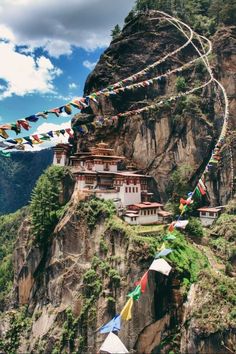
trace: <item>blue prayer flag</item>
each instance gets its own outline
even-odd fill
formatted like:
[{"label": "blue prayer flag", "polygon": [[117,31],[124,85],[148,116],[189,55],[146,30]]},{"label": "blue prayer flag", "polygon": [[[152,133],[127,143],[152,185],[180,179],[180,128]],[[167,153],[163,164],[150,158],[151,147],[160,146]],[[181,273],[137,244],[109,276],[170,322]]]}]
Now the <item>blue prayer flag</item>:
[{"label": "blue prayer flag", "polygon": [[116,315],[112,320],[100,328],[99,332],[102,333],[107,333],[115,331],[120,331],[121,321],[121,317],[120,315]]},{"label": "blue prayer flag", "polygon": [[161,251],[155,255],[155,259],[166,256],[173,251],[171,250],[173,249],[165,249]]}]

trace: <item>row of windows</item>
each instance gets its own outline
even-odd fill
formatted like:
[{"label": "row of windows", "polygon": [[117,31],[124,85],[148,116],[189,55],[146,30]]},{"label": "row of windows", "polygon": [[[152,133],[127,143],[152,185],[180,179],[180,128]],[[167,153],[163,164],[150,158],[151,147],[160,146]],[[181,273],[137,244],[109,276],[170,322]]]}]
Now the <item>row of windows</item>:
[{"label": "row of windows", "polygon": [[138,187],[125,187],[125,192],[128,193],[136,193],[134,192],[138,193]]},{"label": "row of windows", "polygon": [[215,213],[213,212],[207,212],[209,213],[205,212],[201,212],[201,213],[202,216],[206,216],[208,214],[210,216],[215,216]]},{"label": "row of windows", "polygon": [[142,210],[140,214],[143,215],[153,215],[157,214],[157,210],[156,209],[153,209],[149,210]]}]

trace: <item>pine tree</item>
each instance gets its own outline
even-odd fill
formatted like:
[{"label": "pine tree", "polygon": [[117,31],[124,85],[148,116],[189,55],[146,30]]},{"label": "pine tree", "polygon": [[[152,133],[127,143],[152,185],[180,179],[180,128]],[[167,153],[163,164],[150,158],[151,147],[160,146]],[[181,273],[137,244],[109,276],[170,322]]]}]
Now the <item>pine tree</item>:
[{"label": "pine tree", "polygon": [[119,24],[115,25],[114,29],[111,31],[111,35],[113,40],[117,38],[120,34],[121,33],[121,29],[119,25],[117,25]]},{"label": "pine tree", "polygon": [[45,172],[39,179],[32,193],[30,206],[32,226],[33,226],[33,231],[36,238],[36,242],[41,245],[44,243],[46,243],[49,236],[53,230],[58,220],[59,213],[63,205],[60,201],[61,185],[63,177],[64,177],[69,173],[67,169],[59,166],[50,166]]}]

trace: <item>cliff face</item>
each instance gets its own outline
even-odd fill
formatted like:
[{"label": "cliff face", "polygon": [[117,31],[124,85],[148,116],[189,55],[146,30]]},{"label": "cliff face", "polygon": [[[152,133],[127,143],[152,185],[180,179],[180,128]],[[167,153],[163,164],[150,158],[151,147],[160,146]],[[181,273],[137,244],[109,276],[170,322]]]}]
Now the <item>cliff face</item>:
[{"label": "cliff face", "polygon": [[[139,280],[151,263],[156,250],[161,245],[163,230],[149,232],[149,236],[143,236],[138,230],[125,224],[115,216],[111,203],[92,199],[84,201],[84,197],[75,190],[67,209],[50,237],[46,248],[42,248],[35,243],[29,218],[24,222],[19,230],[14,255],[14,285],[7,310],[1,315],[0,330],[0,347],[2,352],[33,353],[96,353],[104,340],[104,336],[97,331],[100,326],[107,322],[122,309],[127,299],[127,295],[134,287],[135,281]],[[155,272],[149,272],[147,288],[138,301],[134,302],[131,321],[123,322],[119,335],[128,349],[140,354],[177,352],[186,353],[228,353],[234,347],[236,326],[233,308],[233,299],[235,288],[233,280],[213,269],[200,249],[178,232],[176,240],[170,242],[166,241],[166,246],[174,249],[173,255],[167,258],[173,269],[169,277]],[[199,282],[189,288],[190,282]]]},{"label": "cliff face", "polygon": [[[121,118],[116,128],[103,127],[90,139],[91,143],[102,139],[115,147],[117,153],[123,154],[140,168],[154,177],[156,182],[157,192],[165,201],[168,197],[168,186],[171,175],[177,166],[186,165],[191,166],[190,182],[194,183],[197,177],[203,170],[219,134],[223,113],[222,109],[214,98],[212,86],[208,86],[198,94],[189,96],[184,100],[180,100],[174,104],[166,104],[160,110],[152,111],[126,118]],[[182,45],[187,40],[175,27],[163,21],[156,19],[155,12],[150,12],[149,16],[141,15],[126,25],[122,33],[103,54],[94,70],[89,76],[85,85],[85,94],[93,92],[137,72]],[[84,120],[91,119],[97,116],[110,117],[115,114],[142,107],[148,104],[165,99],[176,94],[176,75],[171,75],[152,86],[129,91],[115,96],[106,97],[100,96],[98,105],[92,102],[92,109],[85,110],[85,114],[78,114],[74,120],[75,126]],[[232,129],[235,125],[233,117],[235,113],[235,81],[234,72],[236,63],[235,52],[235,27],[220,30],[214,37],[214,51],[215,59],[214,63],[216,75],[226,88],[230,101],[230,122]],[[223,167],[211,175],[208,184],[212,204],[225,203],[230,196],[230,187],[231,171],[229,165],[229,150],[224,151],[222,163]],[[195,49],[190,44],[177,55],[169,58],[152,71],[152,76],[156,76],[174,68],[179,67],[197,55]],[[186,89],[199,85],[199,81],[204,82],[208,80],[206,71],[196,66],[192,66],[178,75],[184,77],[187,84]],[[81,136],[78,141],[78,148],[88,142],[81,142]]]}]

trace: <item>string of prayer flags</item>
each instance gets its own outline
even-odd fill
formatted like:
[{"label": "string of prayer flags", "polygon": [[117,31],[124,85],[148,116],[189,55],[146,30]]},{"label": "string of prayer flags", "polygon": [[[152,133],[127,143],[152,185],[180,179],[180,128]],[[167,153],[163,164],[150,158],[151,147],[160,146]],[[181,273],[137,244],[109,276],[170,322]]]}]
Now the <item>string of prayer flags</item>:
[{"label": "string of prayer flags", "polygon": [[149,268],[149,270],[153,270],[161,273],[167,276],[168,276],[172,268],[163,258],[159,258],[154,260]]},{"label": "string of prayer flags", "polygon": [[127,295],[127,296],[131,298],[131,297],[136,301],[140,298],[141,294],[141,285],[137,285],[135,289]]},{"label": "string of prayer flags", "polygon": [[172,252],[174,250],[170,249],[165,249],[161,251],[155,255],[155,259],[156,259],[166,256]]},{"label": "string of prayer flags", "polygon": [[120,314],[122,319],[126,321],[130,320],[132,318],[131,313],[131,312],[133,305],[133,297],[130,297],[128,301],[126,303]]},{"label": "string of prayer flags", "polygon": [[115,331],[120,331],[121,325],[121,315],[117,314],[113,319],[106,324],[100,328],[99,332],[102,333],[107,333]]},{"label": "string of prayer flags", "polygon": [[148,280],[148,271],[146,271],[142,277],[141,280],[135,283],[136,287],[138,285],[140,285],[141,289],[141,292],[144,293],[146,289]]},{"label": "string of prayer flags", "polygon": [[50,141],[55,135],[59,137],[61,133],[63,136],[66,132],[68,134],[71,139],[73,136],[73,132],[71,128],[65,128],[67,129],[63,129],[56,131],[50,131],[46,133],[34,134],[30,136],[26,136],[21,138],[9,139],[5,140],[7,144],[11,144],[13,145],[8,145],[2,142],[0,142],[0,147],[4,148],[4,150],[15,149],[20,150],[24,150],[24,144],[30,145],[32,147],[34,145],[43,143],[45,141]]},{"label": "string of prayer flags", "polygon": [[112,354],[124,354],[129,353],[127,349],[124,345],[122,341],[120,340],[118,336],[111,332],[110,332],[103,343],[99,350],[101,352],[106,352]]}]

